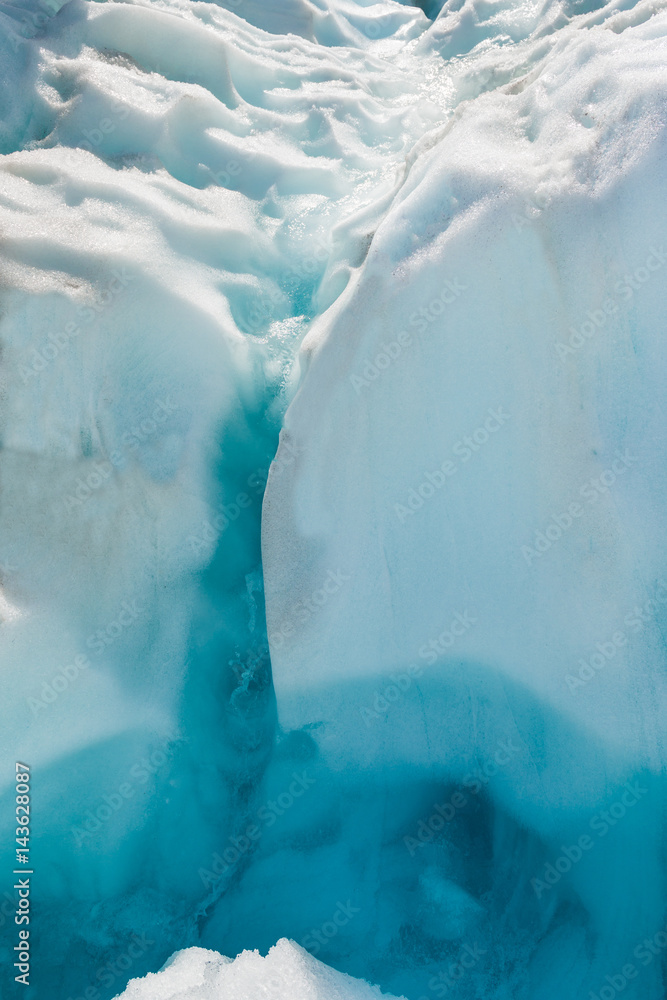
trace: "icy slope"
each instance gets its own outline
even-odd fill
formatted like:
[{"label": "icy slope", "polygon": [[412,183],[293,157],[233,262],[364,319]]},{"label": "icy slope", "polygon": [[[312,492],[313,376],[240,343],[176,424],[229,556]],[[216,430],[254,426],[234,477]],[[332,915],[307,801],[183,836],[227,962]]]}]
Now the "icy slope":
[{"label": "icy slope", "polygon": [[264,959],[256,952],[244,952],[233,961],[216,953],[199,948],[192,948],[173,955],[159,974],[132,981],[122,996],[123,1000],[217,1000],[253,1000],[262,995],[270,995],[273,1000],[292,1000],[296,996],[305,1000],[379,1000],[383,997],[393,1000],[388,994],[382,994],[377,988],[331,970],[292,942],[283,939],[274,946]]},{"label": "icy slope", "polygon": [[[665,190],[666,18],[654,4],[607,8],[566,22],[564,7],[519,9],[496,5],[482,32],[482,5],[467,3],[457,12],[447,6],[418,46],[451,55],[477,47],[447,67],[467,97],[446,127],[431,134],[373,239],[367,260],[332,311],[319,319],[302,348],[308,372],[286,416],[279,458],[294,448],[299,461],[269,484],[264,504],[263,549],[269,639],[280,724],[287,729],[310,727],[320,758],[358,796],[384,772],[423,790],[422,811],[403,829],[408,856],[391,861],[391,847],[401,842],[394,816],[382,819],[384,839],[376,857],[385,882],[406,895],[405,867],[415,863],[419,882],[411,923],[428,935],[433,958],[479,938],[487,954],[456,991],[458,997],[595,996],[664,924],[663,800],[667,570],[662,520],[665,443],[664,293],[667,270]],[[624,996],[658,1000],[664,995],[662,962],[651,959],[624,982]],[[416,954],[396,921],[391,957],[398,965]],[[471,816],[471,775],[482,771],[484,809]],[[348,836],[347,866],[352,887],[357,844]],[[498,749],[509,737],[516,752]]]},{"label": "icy slope", "polygon": [[[207,4],[67,4],[61,11],[28,3],[2,6],[3,98],[0,174],[3,381],[0,544],[2,637],[3,871],[10,872],[12,760],[17,753],[41,776],[33,792],[35,865],[41,872],[35,903],[41,913],[32,938],[42,958],[33,973],[37,994],[64,1000],[94,989],[113,997],[130,975],[158,967],[175,949],[198,941],[211,904],[224,890],[204,873],[265,799],[283,794],[304,771],[301,747],[286,742],[274,763],[275,711],[264,625],[259,530],[262,494],[283,411],[295,384],[294,352],[312,317],[337,298],[368,249],[371,234],[400,184],[405,157],[427,128],[447,114],[427,97],[440,86],[401,52],[429,24],[420,10],[391,3],[369,12],[356,6],[279,8],[295,31],[305,10],[315,26],[300,37],[269,34],[229,11]],[[258,922],[237,925],[252,947]]]},{"label": "icy slope", "polygon": [[[658,4],[444,4],[433,25],[417,7],[389,2],[69,3],[60,10],[27,2],[2,4],[0,175],[2,390],[2,621],[3,872],[11,871],[11,759],[18,753],[35,771],[35,995],[41,1000],[106,1000],[180,948],[203,944],[229,956],[289,937],[334,968],[408,997],[535,1000],[596,995],[627,961],[642,972],[623,988],[628,999],[659,1000],[664,990],[660,949],[645,964],[634,951],[663,927],[664,874],[662,844],[664,554],[658,529],[664,448],[663,380],[665,17]],[[281,943],[305,991],[327,974]],[[263,505],[263,553],[259,537],[262,494],[284,413],[301,377]],[[264,623],[263,569],[266,582],[274,697]],[[184,989],[197,974],[182,957]]]}]

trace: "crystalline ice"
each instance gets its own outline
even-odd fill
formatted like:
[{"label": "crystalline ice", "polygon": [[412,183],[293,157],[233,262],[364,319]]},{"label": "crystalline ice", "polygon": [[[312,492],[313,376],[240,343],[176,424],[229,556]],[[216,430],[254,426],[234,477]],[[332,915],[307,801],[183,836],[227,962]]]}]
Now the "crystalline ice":
[{"label": "crystalline ice", "polygon": [[[664,855],[663,846],[665,551],[662,539],[665,227],[664,175],[667,17],[659,3],[406,3],[333,0],[0,3],[0,260],[3,369],[0,642],[4,666],[2,871],[13,866],[13,758],[29,762],[34,778],[34,987],[37,1000],[103,1000],[131,998],[379,997],[540,1000],[572,998],[663,1000]],[[1,913],[3,959],[13,954],[10,881]]]}]

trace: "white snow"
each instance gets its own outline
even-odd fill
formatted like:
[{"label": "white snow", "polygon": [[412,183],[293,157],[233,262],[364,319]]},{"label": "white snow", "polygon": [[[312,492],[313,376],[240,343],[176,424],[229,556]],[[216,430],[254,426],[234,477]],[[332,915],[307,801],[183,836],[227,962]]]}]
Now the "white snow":
[{"label": "white snow", "polygon": [[[617,799],[626,780],[643,774],[642,820],[622,824],[559,885],[550,901],[574,891],[595,944],[589,971],[573,957],[579,949],[571,920],[556,920],[535,949],[541,989],[586,994],[661,919],[663,866],[658,838],[665,745],[664,633],[667,568],[662,519],[665,442],[664,292],[667,270],[664,182],[667,17],[653,4],[621,12],[615,4],[567,20],[563,7],[520,9],[521,22],[509,38],[502,28],[518,11],[496,4],[501,24],[485,42],[474,3],[455,12],[444,12],[418,45],[466,53],[446,70],[461,102],[446,126],[431,133],[408,161],[409,172],[374,236],[368,256],[334,309],[317,319],[302,348],[306,374],[284,421],[283,442],[301,456],[286,474],[269,481],[262,524],[268,627],[280,721],[285,730],[309,726],[323,759],[336,771],[410,768],[460,783],[472,760],[491,761],[498,739],[510,731],[528,750],[487,789],[495,813],[532,832],[554,859],[588,827],[588,816]],[[661,996],[661,973],[656,964],[646,971],[636,996]],[[528,851],[522,870],[527,882],[545,869]],[[345,576],[332,595],[321,590],[330,570]]]},{"label": "white snow", "polygon": [[132,980],[120,996],[125,1000],[257,1000],[260,996],[272,1000],[356,1000],[397,1000],[375,987],[330,969],[292,941],[281,939],[263,958],[258,951],[245,951],[233,960],[206,949],[193,947],[175,954],[158,974],[148,974],[145,978]]},{"label": "white snow", "polygon": [[[41,986],[59,1000],[99,987],[130,997],[380,997],[363,979],[414,999],[441,995],[452,962],[480,953],[457,987],[461,1000],[546,1000],[595,994],[637,943],[663,926],[664,639],[667,579],[664,536],[666,195],[664,190],[667,14],[658,0],[446,1],[414,6],[389,0],[47,2],[0,2],[0,334],[3,360],[0,530],[3,790],[11,794],[15,754],[38,772]],[[656,960],[623,990],[627,1000],[662,1000],[664,976]],[[544,874],[585,834],[595,847],[547,886]],[[156,942],[127,968],[112,963],[139,930]],[[238,959],[193,947],[153,973],[183,943],[207,944]],[[3,851],[11,844],[12,812],[2,807]],[[275,705],[265,651],[264,588]],[[261,491],[283,427],[263,506]]]}]

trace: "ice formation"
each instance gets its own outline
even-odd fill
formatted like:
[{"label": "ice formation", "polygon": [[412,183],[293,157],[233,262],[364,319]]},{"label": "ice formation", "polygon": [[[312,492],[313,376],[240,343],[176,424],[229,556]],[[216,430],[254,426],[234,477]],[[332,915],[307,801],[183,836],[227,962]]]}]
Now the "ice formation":
[{"label": "ice formation", "polygon": [[[14,759],[31,764],[33,784],[35,1000],[103,1000],[131,998],[286,996],[270,979],[284,969],[292,996],[319,998],[393,996],[482,1000],[662,1000],[665,988],[664,742],[667,567],[660,523],[664,481],[665,106],[667,14],[658,0],[403,3],[338,0],[91,2],[0,2],[0,330],[3,364],[0,646],[4,665],[2,873],[12,870]],[[6,881],[0,952],[10,966],[14,891]]]},{"label": "ice formation", "polygon": [[233,961],[212,951],[200,948],[191,948],[174,955],[159,973],[132,981],[122,995],[123,1000],[217,1000],[224,996],[226,1000],[255,1000],[260,996],[270,996],[276,1000],[292,1000],[296,997],[312,1000],[383,1000],[397,1000],[375,988],[333,970],[293,943],[283,939],[274,946],[264,959],[256,952],[245,951]]}]

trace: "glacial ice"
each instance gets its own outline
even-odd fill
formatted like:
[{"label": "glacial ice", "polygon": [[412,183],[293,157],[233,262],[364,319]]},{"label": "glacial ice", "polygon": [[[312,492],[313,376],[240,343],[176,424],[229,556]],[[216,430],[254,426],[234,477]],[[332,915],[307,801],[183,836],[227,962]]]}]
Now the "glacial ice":
[{"label": "glacial ice", "polygon": [[[468,1000],[607,999],[623,977],[623,1000],[662,1000],[665,988],[664,911],[664,640],[667,569],[660,525],[664,480],[665,97],[667,16],[658,0],[403,3],[333,0],[0,3],[0,334],[3,352],[0,547],[2,633],[2,872],[12,870],[13,758],[33,768],[35,1000],[109,1000],[125,991],[128,998],[282,996],[286,994],[327,999],[387,995]],[[0,915],[2,959],[11,966],[13,884],[7,879]]]},{"label": "glacial ice", "polygon": [[[300,457],[286,475],[269,479],[262,530],[268,628],[279,723],[286,731],[309,727],[320,758],[344,784],[381,771],[423,788],[422,822],[465,784],[474,764],[500,772],[488,784],[476,820],[459,812],[437,837],[414,821],[411,837],[422,867],[410,927],[421,927],[419,950],[446,965],[447,948],[479,938],[488,954],[454,989],[461,997],[597,997],[664,925],[664,856],[661,840],[664,752],[665,550],[660,529],[664,446],[664,263],[665,50],[653,9],[604,7],[568,21],[560,4],[542,10],[536,22],[524,7],[511,35],[491,45],[484,39],[514,15],[504,4],[485,26],[474,5],[455,12],[446,6],[419,49],[432,42],[451,61],[461,102],[447,124],[429,135],[374,236],[367,258],[333,309],[317,319],[302,346],[307,372],[285,418],[282,438]],[[624,996],[663,997],[663,960],[658,956],[624,985]],[[406,869],[384,860],[401,836],[387,823],[382,878],[398,890]],[[401,939],[398,918],[390,937],[393,962],[405,968],[416,950]],[[519,749],[506,768],[498,767],[495,748],[508,736]],[[321,590],[330,569],[345,578],[334,594]],[[412,994],[399,968],[382,983]],[[434,976],[419,986],[425,994],[444,987]]]}]

